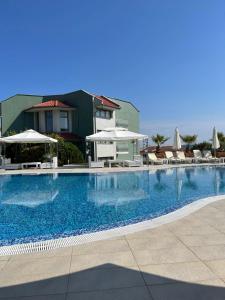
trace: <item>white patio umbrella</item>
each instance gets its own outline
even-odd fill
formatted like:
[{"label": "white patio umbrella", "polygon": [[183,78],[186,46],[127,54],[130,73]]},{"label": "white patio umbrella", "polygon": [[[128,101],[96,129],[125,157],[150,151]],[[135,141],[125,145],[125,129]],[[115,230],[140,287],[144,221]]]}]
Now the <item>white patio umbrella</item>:
[{"label": "white patio umbrella", "polygon": [[129,131],[125,128],[119,127],[115,127],[113,128],[107,128],[103,130],[100,132],[87,136],[86,139],[87,141],[91,141],[95,142],[100,141],[114,141],[137,140],[141,140],[149,138],[147,137],[149,136],[145,135],[142,134]]},{"label": "white patio umbrella", "polygon": [[[22,144],[24,143],[31,144],[41,143],[46,144],[58,143],[58,141],[57,140],[39,133],[40,132],[30,129],[20,133],[6,137],[0,138],[0,143],[3,143],[4,145],[4,153],[6,150],[5,144]],[[58,146],[57,148],[57,157],[58,155]],[[2,156],[5,156],[5,152],[4,155]],[[57,161],[56,164],[57,166]]]},{"label": "white patio umbrella", "polygon": [[177,127],[175,130],[174,138],[173,149],[177,150],[181,149],[181,141],[179,131]]},{"label": "white patio umbrella", "polygon": [[220,147],[220,143],[218,137],[217,131],[215,127],[213,129],[212,145],[212,149],[216,150],[217,149]]},{"label": "white patio umbrella", "polygon": [[38,132],[34,130],[30,129],[21,133],[6,137],[0,138],[0,142],[7,143],[55,143],[59,142],[57,140],[39,133],[40,132]]}]

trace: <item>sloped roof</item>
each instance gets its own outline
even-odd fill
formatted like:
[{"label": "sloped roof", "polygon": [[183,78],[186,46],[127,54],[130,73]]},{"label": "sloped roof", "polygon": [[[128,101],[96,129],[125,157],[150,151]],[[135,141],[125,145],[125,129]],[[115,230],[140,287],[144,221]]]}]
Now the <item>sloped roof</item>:
[{"label": "sloped roof", "polygon": [[52,107],[67,108],[71,108],[71,106],[69,106],[69,105],[62,102],[58,100],[48,100],[50,101],[42,102],[33,106],[32,108],[45,108]]},{"label": "sloped roof", "polygon": [[104,96],[102,96],[94,95],[94,97],[101,101],[102,105],[105,106],[117,109],[121,108],[120,107],[120,106],[106,97]]}]

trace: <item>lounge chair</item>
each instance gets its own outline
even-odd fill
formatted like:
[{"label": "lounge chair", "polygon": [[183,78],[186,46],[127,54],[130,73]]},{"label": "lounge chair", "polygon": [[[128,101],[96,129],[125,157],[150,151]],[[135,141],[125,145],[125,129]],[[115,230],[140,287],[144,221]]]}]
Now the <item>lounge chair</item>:
[{"label": "lounge chair", "polygon": [[163,164],[165,160],[160,158],[157,158],[155,154],[156,153],[148,153],[148,159],[151,164]]},{"label": "lounge chair", "polygon": [[9,170],[17,170],[21,169],[21,164],[11,163],[12,164],[8,164],[1,166],[2,169]]},{"label": "lounge chair", "polygon": [[210,150],[206,150],[204,151],[203,152],[203,157],[207,159],[211,162],[218,163],[220,162],[219,158],[213,157],[211,151]]},{"label": "lounge chair", "polygon": [[88,164],[89,168],[103,168],[104,166],[104,161],[91,161],[91,156],[89,156],[88,159]]},{"label": "lounge chair", "polygon": [[129,167],[140,167],[142,165],[140,160],[124,160],[123,165]]},{"label": "lounge chair", "polygon": [[206,163],[209,162],[209,159],[202,156],[202,155],[201,151],[196,149],[197,150],[193,150],[194,158],[194,162]]},{"label": "lounge chair", "polygon": [[185,163],[192,163],[193,162],[193,158],[187,157],[185,155],[183,151],[176,151],[177,158],[181,160]]},{"label": "lounge chair", "polygon": [[166,159],[167,159],[169,163],[181,163],[182,161],[182,160],[176,157],[175,158],[172,151],[165,151],[165,153]]}]

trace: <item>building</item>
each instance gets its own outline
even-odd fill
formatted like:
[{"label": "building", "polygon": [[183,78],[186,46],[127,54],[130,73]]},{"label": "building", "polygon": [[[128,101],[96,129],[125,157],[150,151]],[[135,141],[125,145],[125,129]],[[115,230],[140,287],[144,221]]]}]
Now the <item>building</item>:
[{"label": "building", "polygon": [[[18,94],[0,102],[0,110],[2,118],[2,135],[5,136],[10,131],[14,130],[18,132],[28,129],[34,129],[42,133],[50,133],[55,132],[59,134],[67,140],[71,141],[77,144],[85,155],[86,148],[85,137],[109,127],[125,127],[134,132],[139,132],[139,110],[130,102],[110,97],[94,95],[83,90],[79,90],[74,92],[65,94],[57,95],[42,96]],[[92,152],[95,159],[114,159],[118,158],[131,159],[133,154],[134,145],[130,142],[122,142],[116,143],[112,142],[110,143],[97,143],[92,146]]]}]

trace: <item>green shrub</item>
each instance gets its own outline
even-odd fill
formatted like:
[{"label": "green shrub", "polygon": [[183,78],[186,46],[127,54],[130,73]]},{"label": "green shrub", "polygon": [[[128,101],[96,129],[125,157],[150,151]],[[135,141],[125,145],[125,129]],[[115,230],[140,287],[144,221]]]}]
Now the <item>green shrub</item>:
[{"label": "green shrub", "polygon": [[193,145],[192,150],[197,149],[201,150],[199,151],[207,150],[211,150],[212,148],[212,144],[210,142],[204,141],[203,142]]},{"label": "green shrub", "polygon": [[64,164],[79,163],[83,163],[84,161],[83,155],[76,145],[70,142],[64,142],[63,146],[60,150],[59,148],[59,154],[60,164]]}]

